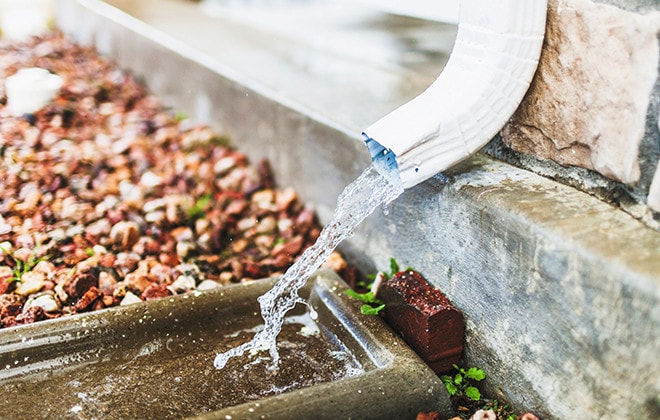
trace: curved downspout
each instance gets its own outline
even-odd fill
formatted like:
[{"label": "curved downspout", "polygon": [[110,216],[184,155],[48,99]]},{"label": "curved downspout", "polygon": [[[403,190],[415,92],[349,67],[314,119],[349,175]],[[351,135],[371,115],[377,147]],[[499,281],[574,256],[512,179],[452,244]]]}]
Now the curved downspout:
[{"label": "curved downspout", "polygon": [[392,182],[402,182],[405,189],[411,187],[469,157],[490,141],[509,119],[518,106],[528,88],[537,67],[545,31],[547,0],[461,0],[457,38],[446,67],[433,84],[419,96],[395,110],[364,130],[363,135],[377,169]]}]

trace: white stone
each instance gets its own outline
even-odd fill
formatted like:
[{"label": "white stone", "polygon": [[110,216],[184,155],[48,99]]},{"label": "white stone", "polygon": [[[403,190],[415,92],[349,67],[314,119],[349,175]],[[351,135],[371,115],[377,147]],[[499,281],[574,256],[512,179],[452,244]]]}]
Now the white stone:
[{"label": "white stone", "polygon": [[21,275],[21,280],[15,291],[16,294],[23,296],[27,296],[31,294],[35,293],[39,291],[44,287],[45,283],[45,275],[40,272],[28,272]]},{"label": "white stone", "polygon": [[123,306],[142,302],[142,301],[138,296],[133,293],[129,291],[125,293],[125,295],[120,304],[120,306]]},{"label": "white stone", "polygon": [[185,240],[183,241],[178,241],[176,245],[176,251],[177,255],[181,258],[186,258],[190,251],[191,251],[195,249],[196,248],[196,244],[194,242]]},{"label": "white stone", "polygon": [[42,34],[48,30],[49,22],[52,17],[52,0],[5,0],[0,3],[0,27],[2,27],[2,36],[8,38],[18,40],[24,40],[32,36]]},{"label": "white stone", "polygon": [[17,116],[38,111],[50,102],[57,94],[63,84],[63,80],[60,76],[50,73],[48,70],[34,67],[21,69],[13,75],[6,79],[5,87],[7,98],[7,107],[12,115]]},{"label": "white stone", "polygon": [[214,289],[220,286],[220,284],[213,280],[207,279],[200,282],[200,283],[197,287],[198,290],[209,290]]},{"label": "white stone", "polygon": [[140,180],[140,183],[144,186],[150,189],[160,185],[162,182],[161,178],[156,174],[150,171],[146,171],[148,172],[143,173]]},{"label": "white stone", "polygon": [[181,275],[167,288],[170,288],[177,293],[190,291],[195,288],[196,284],[196,278],[190,275]]},{"label": "white stone", "polygon": [[60,305],[58,301],[50,294],[44,294],[28,301],[25,305],[23,309],[23,313],[27,312],[30,307],[39,306],[46,312],[52,313],[60,310]]}]

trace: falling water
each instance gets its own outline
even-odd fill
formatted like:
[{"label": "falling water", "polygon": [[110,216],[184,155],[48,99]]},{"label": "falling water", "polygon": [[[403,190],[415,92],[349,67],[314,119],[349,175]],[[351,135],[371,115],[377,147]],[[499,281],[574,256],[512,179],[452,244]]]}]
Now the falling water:
[{"label": "falling water", "polygon": [[[270,291],[258,298],[265,327],[256,333],[252,340],[216,356],[214,363],[216,368],[222,369],[231,357],[240,356],[247,351],[254,352],[268,349],[272,360],[271,368],[276,368],[280,359],[276,345],[276,339],[281,330],[285,315],[298,303],[308,304],[298,294],[299,289],[305,284],[309,276],[321,266],[341,241],[353,235],[355,228],[379,206],[388,204],[403,192],[403,186],[392,183],[381,176],[372,163],[354,182],[347,186],[339,197],[333,218],[322,230],[319,237],[286,272]],[[315,313],[310,306],[310,312],[314,318]]]}]

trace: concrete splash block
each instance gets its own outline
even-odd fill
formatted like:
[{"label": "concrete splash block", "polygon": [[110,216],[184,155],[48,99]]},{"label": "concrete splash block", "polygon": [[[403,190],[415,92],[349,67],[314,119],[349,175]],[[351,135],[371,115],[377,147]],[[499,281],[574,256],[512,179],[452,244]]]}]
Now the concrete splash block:
[{"label": "concrete splash block", "polygon": [[412,270],[406,270],[396,274],[382,285],[378,292],[378,297],[386,303],[386,320],[437,374],[451,370],[453,365],[459,362],[463,349],[463,341],[465,326],[462,312],[452,306],[447,297],[438,289],[431,286],[421,274]]},{"label": "concrete splash block", "polygon": [[[300,294],[317,310],[318,320],[291,334],[286,332],[305,314],[301,305],[293,310],[278,342],[283,357],[278,372],[268,372],[260,354],[248,357],[248,364],[241,358],[230,360],[225,370],[216,370],[212,363],[216,353],[252,332],[262,322],[256,298],[272,287],[276,278],[187,294],[0,330],[0,383],[3,418],[40,418],[46,413],[55,418],[78,416],[86,418],[172,418],[225,419],[263,418],[278,419],[301,418],[412,418],[420,411],[436,410],[447,416],[451,413],[448,395],[439,379],[380,318],[361,315],[356,301],[344,293],[348,287],[333,271],[325,269],[313,275]],[[299,355],[290,350],[316,336],[328,350],[314,351]],[[353,367],[335,369],[334,354],[346,354],[338,359]]]}]

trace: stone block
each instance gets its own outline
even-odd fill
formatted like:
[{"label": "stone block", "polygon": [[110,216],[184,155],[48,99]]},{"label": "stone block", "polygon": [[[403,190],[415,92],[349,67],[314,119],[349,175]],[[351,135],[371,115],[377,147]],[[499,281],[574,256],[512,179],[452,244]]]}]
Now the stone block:
[{"label": "stone block", "polygon": [[410,270],[406,270],[396,274],[382,285],[378,292],[378,296],[386,305],[386,318],[388,323],[433,370],[438,373],[445,372],[452,369],[452,365],[459,362],[463,349],[463,340],[465,327],[462,313],[452,305],[444,294],[439,289],[432,287],[420,273]]},{"label": "stone block", "polygon": [[517,111],[502,132],[503,141],[514,150],[544,159],[551,159],[561,164],[587,168],[620,182],[632,184],[640,180],[639,147],[644,136],[646,120],[652,91],[658,77],[658,33],[660,29],[660,12],[641,14],[626,11],[614,6],[595,3],[589,0],[549,0],[546,35],[538,69],[529,91]]}]

